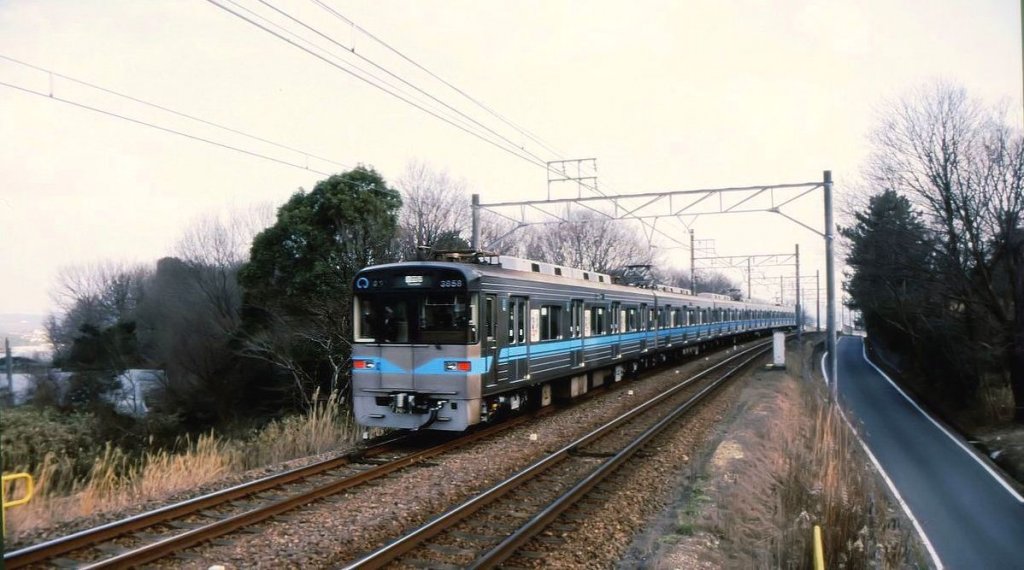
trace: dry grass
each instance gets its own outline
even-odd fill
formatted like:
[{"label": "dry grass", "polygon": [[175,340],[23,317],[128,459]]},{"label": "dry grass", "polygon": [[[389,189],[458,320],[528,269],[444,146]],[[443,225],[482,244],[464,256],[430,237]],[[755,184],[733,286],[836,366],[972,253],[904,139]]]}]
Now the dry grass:
[{"label": "dry grass", "polygon": [[130,456],[118,448],[109,445],[94,460],[89,475],[68,484],[65,474],[71,471],[72,458],[48,454],[41,465],[31,471],[36,481],[36,497],[27,505],[8,511],[8,535],[15,539],[21,534],[54,525],[61,522],[164,498],[214,482],[230,474],[324,452],[355,441],[356,433],[350,421],[341,414],[336,396],[332,396],[303,415],[290,417],[272,423],[244,440],[228,440],[211,433],[194,439],[186,438],[179,442],[180,452],[154,450],[137,457]]},{"label": "dry grass", "polygon": [[854,436],[834,405],[823,400],[819,390],[808,390],[804,398],[807,411],[812,413],[814,419],[809,439],[790,446],[787,452],[790,463],[780,482],[780,516],[777,522],[782,523],[778,562],[782,565],[797,565],[810,560],[812,524],[822,525],[829,567],[842,568],[899,568],[906,564],[911,554],[908,549],[916,540],[889,499],[887,490],[882,486]]},{"label": "dry grass", "polygon": [[710,460],[706,478],[690,492],[689,503],[677,513],[676,548],[665,553],[660,567],[679,567],[679,560],[712,560],[717,567],[767,568],[811,568],[812,525],[823,526],[827,568],[898,568],[916,565],[916,538],[837,409],[829,401],[820,380],[811,379],[810,350],[801,359],[791,352],[787,373],[759,372],[742,398],[748,407],[742,410]]}]

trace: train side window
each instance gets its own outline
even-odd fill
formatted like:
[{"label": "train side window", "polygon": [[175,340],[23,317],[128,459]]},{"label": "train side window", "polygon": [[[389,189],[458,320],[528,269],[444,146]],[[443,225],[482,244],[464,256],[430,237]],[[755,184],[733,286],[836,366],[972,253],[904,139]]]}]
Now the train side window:
[{"label": "train side window", "polygon": [[509,301],[508,324],[508,344],[512,345],[524,343],[526,338],[527,314],[528,299],[523,297],[510,297]]},{"label": "train side window", "polygon": [[540,307],[540,341],[558,339],[562,337],[561,325],[562,307],[557,305],[544,305]]},{"label": "train side window", "polygon": [[633,332],[638,330],[638,311],[636,307],[631,307],[626,309],[626,332]]},{"label": "train side window", "polygon": [[496,299],[493,295],[485,295],[484,312],[484,332],[486,340],[493,340],[496,338],[497,324]]},{"label": "train side window", "polygon": [[613,334],[620,332],[620,322],[621,318],[620,311],[620,304],[616,302],[611,304],[610,313],[610,330]]},{"label": "train side window", "polygon": [[605,334],[607,330],[606,323],[606,318],[607,316],[605,307],[600,306],[596,306],[590,308],[590,334],[595,336]]}]

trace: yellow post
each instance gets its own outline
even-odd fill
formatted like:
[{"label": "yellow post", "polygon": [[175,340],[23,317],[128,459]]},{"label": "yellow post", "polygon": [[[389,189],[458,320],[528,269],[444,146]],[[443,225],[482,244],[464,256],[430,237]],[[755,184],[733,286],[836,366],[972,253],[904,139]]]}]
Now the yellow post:
[{"label": "yellow post", "polygon": [[[6,510],[11,507],[22,505],[28,503],[31,499],[34,493],[34,483],[30,474],[26,473],[3,474],[0,484],[0,495],[2,506],[2,519],[3,535],[6,536]],[[13,500],[9,502],[6,495],[8,484],[18,480],[25,480],[25,495],[18,499]]]},{"label": "yellow post", "polygon": [[824,558],[822,534],[821,528],[819,525],[815,525],[813,529],[813,542],[814,570],[824,570],[825,566]]}]

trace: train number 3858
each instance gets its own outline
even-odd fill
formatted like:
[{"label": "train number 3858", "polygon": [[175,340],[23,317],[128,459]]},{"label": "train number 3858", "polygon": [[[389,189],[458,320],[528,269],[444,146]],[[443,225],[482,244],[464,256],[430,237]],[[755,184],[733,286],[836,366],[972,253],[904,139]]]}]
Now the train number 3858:
[{"label": "train number 3858", "polygon": [[463,280],[440,280],[440,288],[447,288],[464,287],[465,285]]}]

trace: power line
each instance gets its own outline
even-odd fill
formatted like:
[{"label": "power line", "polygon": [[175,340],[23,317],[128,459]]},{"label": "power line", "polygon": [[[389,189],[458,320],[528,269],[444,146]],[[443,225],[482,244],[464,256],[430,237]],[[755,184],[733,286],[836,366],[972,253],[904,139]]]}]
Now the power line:
[{"label": "power line", "polygon": [[564,158],[561,153],[551,147],[527,130],[519,126],[495,111],[485,104],[420,64],[339,12],[321,0],[310,0],[315,4],[342,21],[349,24],[354,28],[384,47],[464,97],[518,132],[534,141],[559,158]]},{"label": "power line", "polygon": [[[321,0],[310,0],[315,4],[376,42],[461,95],[525,136],[530,138],[557,156],[561,157],[560,153],[514,123],[494,111],[477,99],[439,76],[375,35],[368,31]],[[416,89],[422,93],[426,93],[418,87],[389,71],[362,55],[355,52],[354,45],[350,47],[344,45],[323,33],[302,22],[270,4],[267,0],[258,1],[347,51],[352,53]],[[683,243],[664,231],[658,229],[652,224],[645,220],[639,220],[641,224],[650,230],[651,234],[657,233],[677,243]],[[607,195],[595,186],[581,181],[580,186],[588,189],[601,196]],[[550,172],[550,165],[544,160],[544,168]],[[432,99],[439,100],[432,95],[426,94]],[[462,111],[455,110],[461,115],[466,116]],[[448,108],[453,108],[446,103],[441,102]],[[503,136],[499,135],[504,140],[511,142]],[[531,152],[531,156],[541,159]],[[493,129],[486,129],[493,133]],[[475,124],[481,124],[474,120]]]},{"label": "power line", "polygon": [[300,154],[312,158],[348,169],[349,165],[311,153],[307,151],[284,144],[279,143],[230,127],[158,104],[146,101],[130,95],[32,64],[14,58],[0,53],[0,58],[25,67],[32,69],[110,94],[144,105],[236,134]]},{"label": "power line", "polygon": [[262,159],[328,176],[331,174],[329,173],[310,168],[306,165],[298,164],[212,140],[158,125],[78,102],[51,94],[33,90],[20,86],[0,81],[0,86],[6,87],[26,93],[33,94],[50,100],[57,101],[105,115],[181,136]]},{"label": "power line", "polygon": [[[354,46],[346,46],[310,25],[276,7],[266,0],[258,0],[261,4],[347,52],[355,55],[377,68],[496,136],[506,144],[499,143],[489,137],[463,125],[393,91],[398,88],[366,70],[347,62],[343,64],[333,60],[338,57],[326,49],[239,4],[234,0],[207,0],[212,4],[248,23],[356,78],[400,100],[492,145],[532,164],[550,170],[548,162],[512,141],[397,74],[361,54],[356,54]],[[550,151],[550,147],[510,121],[499,115],[478,100],[413,60],[321,1],[312,0],[319,6],[344,22],[349,24],[378,43],[484,109],[521,133],[533,139]],[[649,230],[652,236],[657,233],[677,243],[680,241],[648,221],[640,219],[641,224]],[[601,196],[607,195],[595,186],[584,183],[581,185]],[[221,3],[225,2],[250,15],[249,17]],[[369,79],[347,67],[353,67],[374,80]],[[314,49],[324,52],[332,57],[317,53]],[[260,19],[265,25],[258,22],[252,18]],[[272,30],[269,25],[280,31]]]},{"label": "power line", "polygon": [[385,73],[410,87],[425,96],[509,144],[520,149],[531,157],[540,161],[544,161],[544,159],[532,152],[527,150],[502,134],[491,128],[439,98],[367,57],[355,51],[354,47],[346,46],[338,41],[296,17],[273,5],[266,0],[257,0],[262,4],[293,22],[297,24],[366,62]]},{"label": "power line", "polygon": [[[342,60],[338,55],[278,23],[234,0],[223,0],[238,9],[263,22],[262,28],[270,27],[277,30],[274,34],[279,36],[284,35],[290,38],[280,38],[294,45],[300,43],[306,47],[295,45],[305,50],[315,50],[320,53],[313,54],[321,59],[331,58],[330,64],[337,66],[348,66],[378,82],[409,97],[417,97],[404,88],[376,75],[370,71],[350,62]],[[372,82],[356,74],[351,70],[347,68],[343,70],[365,81]],[[348,47],[335,43],[346,51],[350,51]]]},{"label": "power line", "polygon": [[[360,75],[340,64],[328,58],[265,26],[242,14],[231,9],[215,0],[206,0],[211,4],[291,45],[360,80],[452,126],[523,160],[539,166],[544,167],[544,162],[519,153],[516,149],[511,149],[464,126],[448,118],[374,82]],[[226,1],[237,6],[232,0]]]}]

